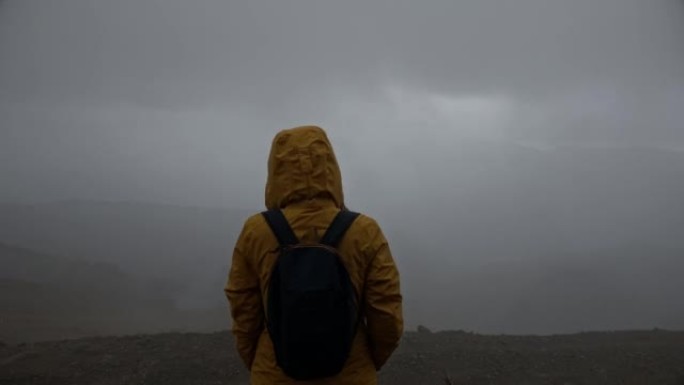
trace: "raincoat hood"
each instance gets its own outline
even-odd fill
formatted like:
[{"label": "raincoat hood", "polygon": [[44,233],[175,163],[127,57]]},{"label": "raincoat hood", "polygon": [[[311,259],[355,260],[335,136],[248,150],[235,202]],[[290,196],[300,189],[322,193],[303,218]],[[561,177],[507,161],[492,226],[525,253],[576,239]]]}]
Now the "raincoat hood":
[{"label": "raincoat hood", "polygon": [[339,209],[344,207],[343,194],[340,170],[331,144],[322,128],[315,126],[303,126],[281,131],[277,134],[273,141],[268,162],[268,177],[265,192],[265,204],[268,209],[280,209],[290,204],[313,199],[324,199],[331,200]]}]

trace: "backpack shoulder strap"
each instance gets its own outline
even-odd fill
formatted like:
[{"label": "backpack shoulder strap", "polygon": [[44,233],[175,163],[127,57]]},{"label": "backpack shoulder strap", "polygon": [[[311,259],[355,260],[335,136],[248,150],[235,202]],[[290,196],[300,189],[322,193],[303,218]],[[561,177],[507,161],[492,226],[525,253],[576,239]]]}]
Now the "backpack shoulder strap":
[{"label": "backpack shoulder strap", "polygon": [[281,246],[294,245],[298,244],[299,241],[290,226],[286,218],[281,210],[271,210],[262,212],[262,214]]},{"label": "backpack shoulder strap", "polygon": [[359,215],[359,213],[349,211],[345,209],[339,212],[320,241],[321,244],[335,248],[337,247],[347,231]]}]

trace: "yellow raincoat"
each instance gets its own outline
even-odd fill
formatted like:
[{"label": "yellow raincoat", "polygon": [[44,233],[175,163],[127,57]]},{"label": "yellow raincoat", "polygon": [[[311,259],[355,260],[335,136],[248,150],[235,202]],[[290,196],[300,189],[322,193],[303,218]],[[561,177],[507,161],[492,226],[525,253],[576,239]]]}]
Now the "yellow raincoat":
[{"label": "yellow raincoat", "polygon": [[[277,365],[271,340],[265,327],[264,311],[270,275],[278,253],[278,242],[261,215],[255,215],[247,220],[234,249],[231,268],[225,290],[231,309],[234,333],[239,354],[251,372],[251,383],[256,385],[291,384],[348,384],[361,385],[377,383],[376,371],[382,367],[397,346],[403,330],[402,297],[400,293],[399,274],[382,231],[374,220],[364,215],[359,216],[340,243],[339,250],[356,291],[362,295],[362,309],[364,320],[360,326],[344,369],[335,377],[317,381],[299,382],[287,377]],[[277,134],[273,142],[268,164],[268,178],[265,197],[267,209],[281,208],[297,237],[304,243],[313,243],[320,239],[335,216],[344,205],[340,171],[331,145],[324,131],[320,127],[306,126],[283,131]]]}]

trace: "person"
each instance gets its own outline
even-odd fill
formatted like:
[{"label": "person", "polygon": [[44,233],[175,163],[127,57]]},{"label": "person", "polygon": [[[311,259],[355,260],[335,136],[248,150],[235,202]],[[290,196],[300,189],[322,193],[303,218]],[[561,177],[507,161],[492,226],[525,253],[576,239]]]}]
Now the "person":
[{"label": "person", "polygon": [[[256,385],[291,384],[377,384],[377,374],[397,347],[403,332],[402,297],[400,290],[399,273],[382,230],[373,218],[360,214],[352,223],[337,248],[359,302],[359,321],[350,340],[351,345],[343,367],[336,375],[320,379],[300,381],[288,376],[278,364],[272,339],[267,326],[269,283],[274,266],[279,257],[279,241],[264,216],[256,214],[247,220],[235,245],[228,279],[224,290],[228,300],[233,321],[232,328],[238,353],[251,374],[251,383]],[[335,217],[345,209],[340,170],[332,147],[324,130],[316,126],[304,126],[281,131],[274,137],[268,162],[268,174],[265,192],[266,207],[270,210],[281,210],[295,235],[302,244],[318,242]]]}]

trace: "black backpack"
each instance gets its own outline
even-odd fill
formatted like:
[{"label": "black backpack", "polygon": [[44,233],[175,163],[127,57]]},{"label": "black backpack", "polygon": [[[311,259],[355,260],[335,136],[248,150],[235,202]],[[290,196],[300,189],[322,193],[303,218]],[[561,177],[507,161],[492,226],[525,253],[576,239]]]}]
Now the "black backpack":
[{"label": "black backpack", "polygon": [[271,274],[266,312],[267,327],[273,343],[278,366],[290,377],[297,380],[309,380],[333,376],[341,372],[349,354],[359,319],[359,309],[353,284],[337,250],[338,245],[347,230],[359,214],[345,210],[338,214],[318,244],[300,244],[281,211],[271,210],[262,214],[280,243],[280,253]]}]

